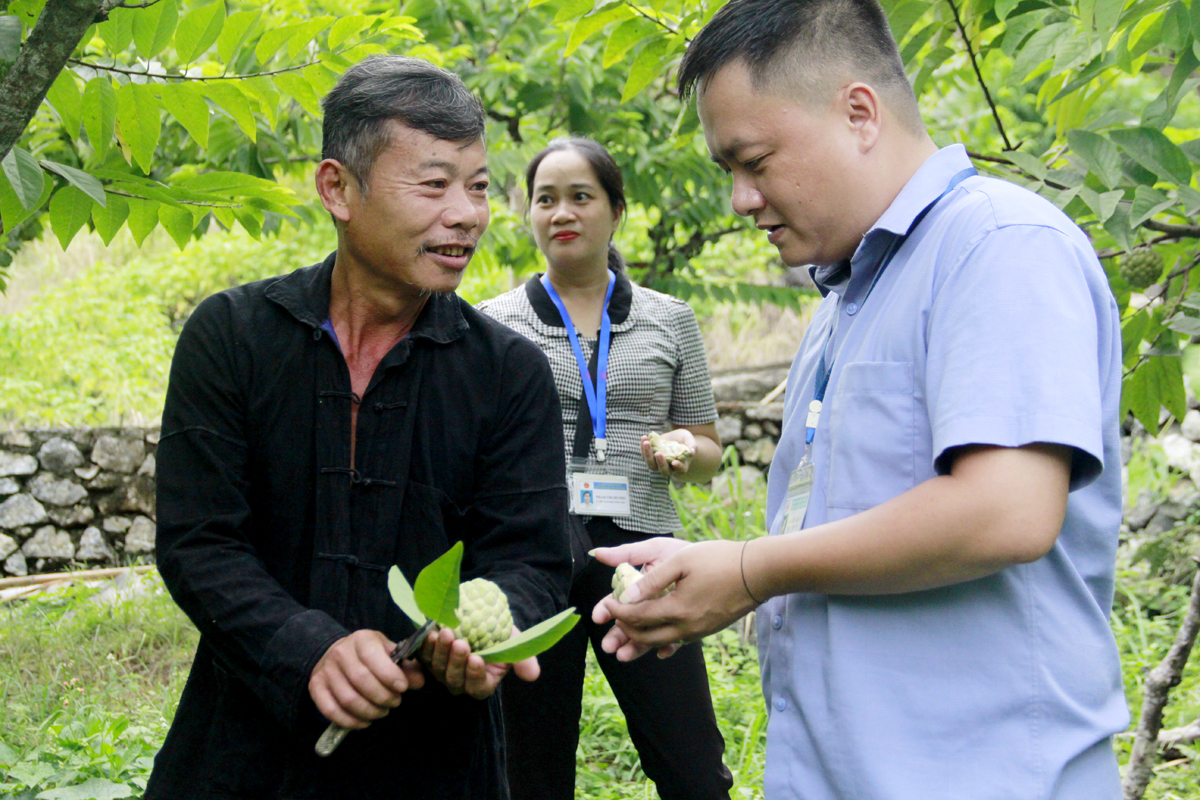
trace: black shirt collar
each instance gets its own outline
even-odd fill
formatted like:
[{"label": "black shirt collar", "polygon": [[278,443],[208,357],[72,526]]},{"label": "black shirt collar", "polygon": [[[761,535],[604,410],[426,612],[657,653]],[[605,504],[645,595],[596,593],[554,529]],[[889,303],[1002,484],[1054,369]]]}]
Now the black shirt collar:
[{"label": "black shirt collar", "polygon": [[[565,328],[561,315],[541,282],[541,272],[529,279],[525,285],[526,295],[540,321],[547,326]],[[632,302],[632,285],[627,275],[623,272],[617,272],[613,293],[609,303],[609,313],[611,324],[618,325],[624,322],[629,314]]]},{"label": "black shirt collar", "polygon": [[[319,264],[299,269],[279,279],[266,290],[266,297],[284,308],[297,320],[315,329],[319,327],[329,315],[332,273],[336,259],[336,251]],[[460,299],[453,293],[435,293],[429,297],[410,334],[413,339],[422,338],[444,344],[458,338],[469,327],[460,309]]]}]

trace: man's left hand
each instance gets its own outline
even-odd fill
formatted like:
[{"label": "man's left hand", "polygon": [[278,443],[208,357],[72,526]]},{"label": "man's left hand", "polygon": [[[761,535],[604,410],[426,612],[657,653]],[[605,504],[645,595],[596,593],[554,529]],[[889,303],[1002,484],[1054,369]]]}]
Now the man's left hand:
[{"label": "man's left hand", "polygon": [[[477,700],[485,699],[493,694],[511,667],[518,677],[527,681],[535,681],[541,671],[535,656],[513,664],[487,663],[478,655],[471,652],[469,645],[465,639],[456,639],[453,630],[443,629],[427,635],[420,651],[420,658],[434,677],[456,695],[465,693]],[[520,633],[514,625],[513,634]]]},{"label": "man's left hand", "polygon": [[[663,598],[627,604],[618,602],[610,594],[594,607],[592,617],[598,625],[615,618],[616,623],[602,640],[602,648],[622,661],[633,660],[651,649],[659,649],[660,655],[669,654],[662,649],[683,642],[689,642],[720,630],[755,608],[757,604],[748,596],[740,572],[742,542],[722,541],[707,541],[684,546],[637,581],[638,596],[652,597],[672,583],[676,587]],[[614,548],[608,552],[596,551],[597,559],[613,567],[627,556]]]}]

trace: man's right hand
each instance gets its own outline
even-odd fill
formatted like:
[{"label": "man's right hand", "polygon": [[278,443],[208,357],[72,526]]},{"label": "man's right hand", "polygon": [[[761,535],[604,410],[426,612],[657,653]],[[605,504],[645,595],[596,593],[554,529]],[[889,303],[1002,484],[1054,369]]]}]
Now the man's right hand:
[{"label": "man's right hand", "polygon": [[335,642],[320,659],[310,677],[309,692],[320,713],[332,722],[349,729],[360,729],[385,716],[401,702],[403,692],[424,686],[424,674],[416,660],[406,660],[399,666],[392,662],[390,655],[396,645],[379,632],[371,630],[359,630]]}]

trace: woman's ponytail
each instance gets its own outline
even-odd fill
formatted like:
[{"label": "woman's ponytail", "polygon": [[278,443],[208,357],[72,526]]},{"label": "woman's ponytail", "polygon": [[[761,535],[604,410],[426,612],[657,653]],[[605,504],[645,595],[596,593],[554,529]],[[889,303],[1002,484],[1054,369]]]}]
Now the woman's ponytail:
[{"label": "woman's ponytail", "polygon": [[620,253],[613,243],[610,241],[608,246],[607,261],[608,268],[615,273],[620,273],[624,272],[625,266],[624,260]]}]

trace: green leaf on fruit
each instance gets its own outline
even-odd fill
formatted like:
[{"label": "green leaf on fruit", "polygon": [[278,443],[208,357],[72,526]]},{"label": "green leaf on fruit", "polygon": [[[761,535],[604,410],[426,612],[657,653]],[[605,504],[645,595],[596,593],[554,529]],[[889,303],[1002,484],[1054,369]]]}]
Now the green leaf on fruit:
[{"label": "green leaf on fruit", "polygon": [[414,589],[414,596],[417,606],[424,615],[447,627],[456,627],[460,624],[455,612],[459,601],[459,578],[463,552],[463,542],[459,541],[445,553],[423,569],[418,575]]},{"label": "green leaf on fruit", "polygon": [[551,647],[573,628],[580,618],[573,606],[556,615],[501,643],[477,652],[487,663],[513,663],[537,655]]},{"label": "green leaf on fruit", "polygon": [[393,566],[388,572],[388,590],[393,600],[405,615],[418,627],[424,624],[427,619],[417,604],[413,589],[401,571],[397,566]]}]

